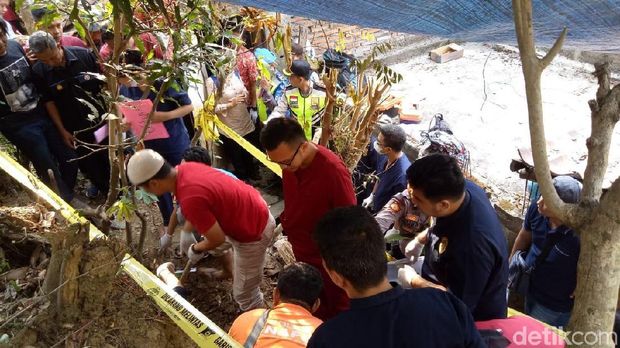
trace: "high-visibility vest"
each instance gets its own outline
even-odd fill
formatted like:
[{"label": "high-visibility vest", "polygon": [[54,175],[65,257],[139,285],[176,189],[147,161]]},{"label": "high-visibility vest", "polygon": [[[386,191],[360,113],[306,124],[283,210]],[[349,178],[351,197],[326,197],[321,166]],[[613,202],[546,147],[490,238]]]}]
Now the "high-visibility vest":
[{"label": "high-visibility vest", "polygon": [[325,108],[327,97],[325,89],[315,85],[309,95],[304,97],[298,89],[291,86],[287,87],[284,93],[292,116],[300,123],[308,140],[312,140],[312,126],[319,126]]},{"label": "high-visibility vest", "polygon": [[[289,83],[288,82],[285,77],[277,71],[275,71],[275,76],[272,76],[272,72],[268,69],[268,65],[260,58],[257,63],[259,74],[261,79],[268,79],[271,83],[271,89],[267,92],[277,101],[282,94],[285,86]],[[261,89],[260,84],[257,84],[256,92],[257,98],[257,111],[260,121],[265,122],[268,118],[269,114],[267,106],[261,97]]]},{"label": "high-visibility vest", "polygon": [[[267,111],[267,106],[264,102],[262,98],[260,97],[261,93],[261,89],[260,84],[257,84],[257,90],[256,94],[257,98],[257,111],[259,118],[262,122],[266,121],[268,116]],[[257,62],[258,71],[261,79],[265,79],[271,82],[271,74],[267,66],[262,59],[258,59]],[[273,94],[277,85],[273,86],[269,93]]]}]

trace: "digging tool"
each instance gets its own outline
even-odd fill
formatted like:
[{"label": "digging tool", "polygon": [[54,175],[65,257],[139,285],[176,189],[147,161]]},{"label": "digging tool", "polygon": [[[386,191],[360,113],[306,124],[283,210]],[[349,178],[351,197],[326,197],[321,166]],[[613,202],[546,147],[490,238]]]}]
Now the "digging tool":
[{"label": "digging tool", "polygon": [[192,268],[191,265],[192,267],[191,261],[188,260],[186,264],[182,274],[180,278],[179,277],[179,282],[184,285],[186,282],[190,272]]}]

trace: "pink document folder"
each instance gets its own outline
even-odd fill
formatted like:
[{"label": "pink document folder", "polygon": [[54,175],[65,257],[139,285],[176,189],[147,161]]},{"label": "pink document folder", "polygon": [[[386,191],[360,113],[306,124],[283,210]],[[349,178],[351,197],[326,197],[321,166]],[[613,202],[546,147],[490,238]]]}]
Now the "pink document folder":
[{"label": "pink document folder", "polygon": [[[124,117],[131,125],[131,129],[136,137],[140,136],[145,125],[149,114],[153,106],[151,99],[141,99],[143,100],[138,100],[119,103],[119,108]],[[168,138],[170,137],[163,123],[151,123],[145,136],[144,140],[148,140]]]}]

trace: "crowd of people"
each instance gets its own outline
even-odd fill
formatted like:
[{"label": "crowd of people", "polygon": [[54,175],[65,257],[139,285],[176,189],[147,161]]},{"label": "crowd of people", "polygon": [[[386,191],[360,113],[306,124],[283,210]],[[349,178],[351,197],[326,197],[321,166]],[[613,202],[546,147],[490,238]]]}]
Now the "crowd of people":
[{"label": "crowd of people", "polygon": [[[477,323],[506,319],[510,262],[528,265],[531,276],[526,293],[526,314],[555,326],[566,326],[571,312],[579,251],[579,237],[546,209],[542,198],[531,205],[510,256],[503,228],[485,191],[467,178],[467,170],[457,157],[433,152],[412,162],[403,152],[407,136],[401,127],[390,123],[378,126],[372,142],[374,180],[362,194],[341,158],[326,147],[313,143],[328,98],[301,46],[294,44],[292,64],[281,72],[276,67],[276,56],[267,49],[249,49],[241,44],[223,43],[236,52],[235,69],[221,81],[213,75],[204,82],[209,93],[222,89],[213,110],[228,127],[266,153],[268,160],[281,166],[284,209],[279,220],[297,261],[280,272],[270,310],[260,289],[267,250],[276,236],[276,219],[258,190],[251,183],[260,176],[255,159],[234,140],[222,135],[222,150],[234,169],[232,173],[213,167],[207,149],[190,145],[192,103],[187,93],[176,84],[165,90],[163,101],[158,103],[151,122],[163,124],[169,137],[144,141],[144,148],[131,155],[126,166],[130,183],[157,196],[164,224],[159,247],[168,248],[180,226],[180,250],[194,265],[208,255],[222,258],[223,269],[206,273],[213,280],[233,277],[232,295],[243,313],[233,324],[229,334],[245,346],[267,347],[276,345],[321,347],[364,346],[483,347],[488,338],[477,330]],[[106,147],[94,151],[87,145],[102,142],[94,133],[107,109],[102,94],[105,88],[100,76],[102,63],[93,50],[100,50],[99,57],[109,57],[113,43],[105,28],[91,27],[97,47],[89,47],[81,39],[63,34],[61,18],[29,36],[27,48],[10,38],[13,32],[5,21],[0,21],[0,84],[3,102],[0,106],[0,132],[31,160],[39,177],[48,184],[55,183],[63,199],[72,204],[78,169],[90,182],[89,195],[104,194],[109,190],[110,168]],[[151,87],[161,86],[161,80],[150,81],[145,56],[165,57],[165,49],[146,37],[153,55],[128,48],[120,59],[126,68],[118,80],[120,93],[126,100],[156,99]],[[580,183],[571,177],[557,177],[553,182],[561,198],[570,204],[579,201]],[[163,264],[157,272],[183,296],[188,292],[175,279],[172,264]],[[402,260],[391,273],[389,260]],[[387,240],[397,240],[394,249]]]}]

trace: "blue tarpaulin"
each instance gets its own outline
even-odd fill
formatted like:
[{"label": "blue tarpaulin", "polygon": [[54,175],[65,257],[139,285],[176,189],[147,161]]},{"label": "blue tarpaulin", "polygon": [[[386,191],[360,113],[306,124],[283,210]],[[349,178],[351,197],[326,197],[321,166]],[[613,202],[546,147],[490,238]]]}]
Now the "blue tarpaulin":
[{"label": "blue tarpaulin", "polygon": [[[511,1],[506,0],[321,0],[224,0],[237,5],[256,7],[271,11],[310,18],[406,33],[430,35],[465,41],[516,44]],[[568,35],[563,47],[583,50],[620,53],[620,0],[533,0],[533,14],[537,45],[550,47],[564,27],[568,27]]]}]

